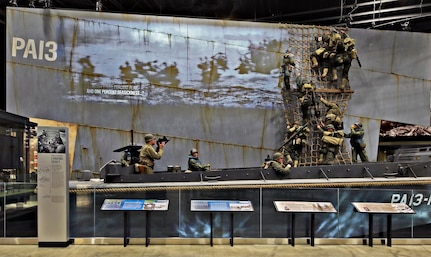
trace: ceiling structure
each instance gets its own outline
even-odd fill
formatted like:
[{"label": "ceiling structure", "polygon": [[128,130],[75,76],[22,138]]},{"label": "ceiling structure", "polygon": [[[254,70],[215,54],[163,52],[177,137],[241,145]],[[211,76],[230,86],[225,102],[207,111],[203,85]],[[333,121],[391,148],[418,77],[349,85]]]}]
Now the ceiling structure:
[{"label": "ceiling structure", "polygon": [[186,17],[264,22],[288,23],[308,25],[345,26],[356,28],[391,30],[400,30],[431,33],[431,0],[298,0],[182,0],[0,0],[2,7],[0,14],[0,22],[5,24],[6,20],[5,13],[5,6],[65,9],[66,10],[80,10],[138,14]]}]

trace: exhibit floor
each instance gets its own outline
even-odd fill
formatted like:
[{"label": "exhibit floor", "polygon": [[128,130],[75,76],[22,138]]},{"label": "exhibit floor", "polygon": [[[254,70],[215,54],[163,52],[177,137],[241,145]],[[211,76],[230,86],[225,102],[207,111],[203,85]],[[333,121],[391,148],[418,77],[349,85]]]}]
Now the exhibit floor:
[{"label": "exhibit floor", "polygon": [[130,256],[139,257],[139,256],[152,257],[172,256],[179,257],[210,257],[221,256],[225,257],[229,256],[242,257],[283,257],[294,256],[311,257],[315,256],[322,257],[326,256],[337,257],[350,257],[365,256],[378,257],[405,256],[426,257],[431,256],[431,245],[394,245],[390,247],[383,245],[375,245],[373,248],[365,245],[317,245],[313,247],[309,245],[296,245],[293,247],[289,245],[215,245],[212,247],[208,245],[150,245],[148,248],[143,245],[128,245],[126,248],[121,245],[73,245],[63,248],[53,248],[39,247],[36,245],[0,245],[0,257],[55,257],[59,256],[76,257],[90,257],[94,256],[113,257],[126,257]]}]

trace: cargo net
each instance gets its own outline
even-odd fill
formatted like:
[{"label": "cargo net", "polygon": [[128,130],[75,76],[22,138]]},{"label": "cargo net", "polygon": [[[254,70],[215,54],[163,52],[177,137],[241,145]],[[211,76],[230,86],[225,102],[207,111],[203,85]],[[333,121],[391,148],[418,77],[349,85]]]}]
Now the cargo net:
[{"label": "cargo net", "polygon": [[[292,151],[292,145],[295,141],[294,134],[288,130],[294,123],[298,123],[302,126],[306,125],[310,130],[301,151],[296,152],[297,166],[313,166],[323,164],[318,161],[322,144],[322,132],[316,127],[319,125],[324,128],[329,122],[327,118],[328,108],[320,99],[322,98],[331,103],[337,104],[339,108],[339,123],[335,130],[343,130],[344,126],[342,122],[348,103],[353,93],[345,75],[346,69],[345,65],[349,65],[352,63],[329,65],[322,60],[321,50],[322,44],[319,40],[324,34],[342,33],[342,38],[346,38],[347,32],[340,28],[291,25],[284,25],[283,29],[287,29],[289,37],[288,48],[283,54],[280,75],[279,85],[283,99],[286,124],[286,133],[284,141],[278,150],[294,159]],[[352,160],[347,146],[349,140],[345,138],[336,155],[333,164],[351,164]],[[317,67],[313,61],[313,56],[317,57]]]}]

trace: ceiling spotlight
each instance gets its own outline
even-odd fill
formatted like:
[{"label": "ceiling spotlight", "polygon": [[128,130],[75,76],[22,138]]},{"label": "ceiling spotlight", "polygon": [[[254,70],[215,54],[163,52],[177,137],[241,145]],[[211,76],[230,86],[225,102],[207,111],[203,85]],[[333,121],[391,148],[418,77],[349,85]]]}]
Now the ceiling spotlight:
[{"label": "ceiling spotlight", "polygon": [[353,20],[353,18],[351,14],[348,14],[342,18],[341,21],[345,23],[347,27],[351,27],[351,24]]},{"label": "ceiling spotlight", "polygon": [[103,8],[102,1],[103,0],[97,0],[96,3],[96,11],[98,12],[102,11],[102,6]]},{"label": "ceiling spotlight", "polygon": [[407,21],[400,24],[401,25],[401,29],[404,31],[409,31],[411,30],[410,23],[411,22]]},{"label": "ceiling spotlight", "polygon": [[17,0],[9,0],[9,4],[14,7],[18,7]]},{"label": "ceiling spotlight", "polygon": [[44,5],[43,8],[51,8],[52,2],[52,0],[43,0]]}]

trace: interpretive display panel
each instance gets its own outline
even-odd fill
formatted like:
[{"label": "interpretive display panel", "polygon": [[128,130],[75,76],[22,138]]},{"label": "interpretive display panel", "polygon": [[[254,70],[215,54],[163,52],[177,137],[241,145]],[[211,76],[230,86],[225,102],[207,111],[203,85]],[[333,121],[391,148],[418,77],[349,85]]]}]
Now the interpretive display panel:
[{"label": "interpretive display panel", "polygon": [[309,213],[313,212],[317,213],[322,212],[327,213],[327,212],[331,213],[335,213],[337,212],[331,202],[310,202],[290,201],[274,201],[274,203],[275,207],[278,212],[302,212]]},{"label": "interpretive display panel", "polygon": [[136,210],[153,211],[151,210],[168,211],[169,200],[165,200],[147,199],[148,200],[140,199],[105,199],[102,205],[101,210],[109,210],[130,211]]},{"label": "interpretive display panel", "polygon": [[234,244],[234,220],[233,213],[238,212],[253,212],[254,210],[251,201],[227,200],[191,200],[191,211],[202,211],[210,213],[210,245],[213,246],[213,212],[230,212],[230,245],[233,246]]},{"label": "interpretive display panel", "polygon": [[352,202],[352,204],[355,208],[355,210],[359,212],[368,214],[368,245],[372,247],[373,245],[373,236],[374,226],[373,215],[378,214],[382,214],[387,215],[387,223],[386,230],[387,242],[387,246],[392,246],[392,214],[415,214],[415,211],[410,208],[407,204],[403,203],[386,203],[364,202]]},{"label": "interpretive display panel", "polygon": [[123,211],[123,246],[125,247],[129,244],[130,230],[130,222],[129,211],[141,211],[145,212],[145,229],[146,247],[148,247],[150,243],[151,226],[150,211],[168,211],[169,200],[145,199],[105,199],[101,207],[101,211]]},{"label": "interpretive display panel", "polygon": [[310,245],[314,247],[315,237],[315,213],[335,213],[337,212],[331,202],[318,202],[296,201],[274,201],[274,206],[278,212],[284,212],[291,213],[290,236],[290,242],[293,247],[295,244],[295,219],[296,221],[295,213],[307,213],[311,214],[310,225]]},{"label": "interpretive display panel", "polygon": [[38,237],[39,245],[68,245],[69,237],[69,187],[68,142],[68,129],[61,127],[38,127],[37,136],[38,166],[37,185],[38,207]]},{"label": "interpretive display panel", "polygon": [[240,201],[218,200],[191,200],[191,211],[225,211],[229,212],[246,211],[254,211],[252,205],[250,201]]},{"label": "interpretive display panel", "polygon": [[407,204],[403,203],[380,203],[360,202],[353,202],[352,204],[358,212],[369,213],[375,213],[390,214],[407,213],[414,214],[415,212],[414,210],[410,208]]}]

